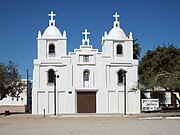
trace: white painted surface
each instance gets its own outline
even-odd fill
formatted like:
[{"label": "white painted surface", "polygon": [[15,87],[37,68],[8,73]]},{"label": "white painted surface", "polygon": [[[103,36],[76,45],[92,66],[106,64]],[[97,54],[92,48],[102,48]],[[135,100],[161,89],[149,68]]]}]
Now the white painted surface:
[{"label": "white painted surface", "polygon": [[[45,106],[45,92],[38,92],[37,95],[37,114],[43,114],[43,109],[46,109],[47,110]],[[34,105],[33,108],[35,107]]]},{"label": "white painted surface", "polygon": [[117,109],[116,104],[117,106],[116,99],[116,95],[115,91],[109,91],[108,94],[108,109],[109,113],[113,113],[117,112],[116,109]]},{"label": "white painted surface", "polygon": [[48,112],[49,114],[53,114],[54,110],[54,92],[49,92],[48,95],[48,100],[49,98],[48,103]]},{"label": "white painted surface", "polygon": [[58,109],[58,113],[66,113],[66,92],[65,91],[61,91],[59,92],[58,93],[58,106],[59,104]]},{"label": "white painted surface", "polygon": [[124,92],[120,91],[118,91],[118,112],[120,113],[124,113]]},{"label": "white painted surface", "polygon": [[[135,87],[137,82],[137,73],[138,61],[133,59],[133,41],[132,37],[129,39],[120,27],[120,23],[118,20],[118,15],[116,14],[113,16],[115,17],[114,26],[108,35],[106,31],[102,39],[102,52],[98,52],[98,50],[93,48],[88,37],[89,33],[86,29],[83,33],[85,36],[82,41],[82,45],[80,45],[79,49],[74,49],[74,51],[67,54],[67,43],[66,32],[60,35],[56,28],[52,28],[50,32],[46,29],[42,37],[40,32],[37,39],[38,53],[38,57],[34,60],[33,85],[33,107],[32,114],[41,114],[40,110],[44,108],[47,110],[46,113],[53,114],[54,107],[53,98],[49,97],[48,93],[54,90],[53,84],[48,84],[48,76],[47,74],[49,69],[53,69],[59,77],[55,80],[57,80],[56,94],[57,92],[57,113],[77,113],[76,92],[79,91],[97,91],[96,98],[96,109],[97,113],[123,113],[124,105],[124,91],[123,84],[118,84],[118,79],[117,72],[122,69],[127,71],[127,91],[131,91],[131,92],[127,92],[127,113],[140,113],[140,92],[136,91],[132,91],[131,88]],[[89,82],[84,82],[83,77],[83,73],[86,69],[90,71],[89,78]],[[49,51],[49,45],[54,43],[55,47],[55,54],[52,56],[50,56]],[[123,54],[118,56],[116,48],[119,43],[123,46]],[[50,27],[56,27],[53,13],[50,14],[51,19],[49,21]],[[45,91],[44,96],[40,95],[45,99],[42,99],[37,100],[38,92]],[[84,62],[84,56],[88,56],[89,60]],[[41,109],[36,109],[38,104]],[[53,23],[53,26],[50,24]],[[44,102],[41,100],[45,100]]]}]

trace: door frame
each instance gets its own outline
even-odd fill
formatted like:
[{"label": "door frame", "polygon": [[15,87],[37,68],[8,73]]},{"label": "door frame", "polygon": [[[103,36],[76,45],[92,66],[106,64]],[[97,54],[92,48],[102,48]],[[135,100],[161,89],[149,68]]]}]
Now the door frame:
[{"label": "door frame", "polygon": [[98,97],[97,99],[98,90],[100,89],[96,88],[76,88],[75,91],[75,114],[79,114],[77,111],[78,107],[77,109],[77,93],[80,92],[96,92],[96,114],[97,112],[97,101]]}]

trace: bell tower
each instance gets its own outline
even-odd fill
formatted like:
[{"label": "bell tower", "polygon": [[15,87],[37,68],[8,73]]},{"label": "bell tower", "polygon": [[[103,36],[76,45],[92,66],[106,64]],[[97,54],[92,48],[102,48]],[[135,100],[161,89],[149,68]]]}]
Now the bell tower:
[{"label": "bell tower", "polygon": [[122,29],[121,29],[120,25],[120,21],[118,20],[120,16],[120,15],[117,14],[117,11],[113,16],[115,19],[113,23],[113,27],[107,35],[107,33],[105,30],[104,35],[102,38],[102,51],[103,55],[109,56],[113,59],[133,59],[133,43],[132,34],[130,31],[130,35],[128,38],[126,35]]},{"label": "bell tower", "polygon": [[48,14],[49,18],[50,16],[49,25],[46,29],[42,35],[40,30],[38,33],[37,43],[38,45],[38,59],[48,59],[61,58],[59,57],[63,56],[67,55],[67,42],[66,31],[63,32],[63,34],[61,34],[61,31],[57,28],[55,24],[55,20],[54,18],[56,15],[52,10],[50,14]]}]

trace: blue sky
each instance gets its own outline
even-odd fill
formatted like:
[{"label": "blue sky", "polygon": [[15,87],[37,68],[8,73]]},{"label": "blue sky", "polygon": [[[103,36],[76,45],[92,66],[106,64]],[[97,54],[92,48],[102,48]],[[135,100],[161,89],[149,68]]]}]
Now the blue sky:
[{"label": "blue sky", "polygon": [[141,57],[142,57],[148,49],[152,50],[158,45],[173,43],[176,47],[180,47],[180,0],[0,0],[0,62],[7,63],[10,59],[18,63],[20,75],[24,78],[26,73],[27,67],[32,75],[33,68],[33,59],[37,58],[37,46],[36,41],[38,30],[44,31],[48,25],[48,19],[49,21],[48,13],[53,10],[56,14],[55,21],[56,19],[56,25],[61,31],[66,30],[68,39],[67,45],[68,51],[73,51],[74,48],[79,48],[79,46],[83,37],[82,32],[86,28],[92,33],[89,35],[90,43],[101,52],[101,38],[104,32],[105,31],[109,32],[113,25],[114,20],[113,15],[117,11],[120,15],[120,19],[121,27],[127,35],[132,31],[135,38],[139,39],[138,41],[141,45],[142,50]]}]

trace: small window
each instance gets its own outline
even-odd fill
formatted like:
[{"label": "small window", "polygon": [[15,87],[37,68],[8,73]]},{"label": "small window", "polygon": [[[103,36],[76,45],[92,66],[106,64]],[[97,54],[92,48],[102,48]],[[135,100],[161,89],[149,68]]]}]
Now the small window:
[{"label": "small window", "polygon": [[83,76],[83,86],[85,87],[89,87],[89,81],[90,71],[86,69],[85,71],[84,69]]},{"label": "small window", "polygon": [[55,54],[55,48],[54,44],[50,44],[52,45],[49,45],[49,54]]},{"label": "small window", "polygon": [[84,77],[84,81],[89,81],[89,73],[90,75],[89,70],[85,70],[83,75]]},{"label": "small window", "polygon": [[13,96],[12,101],[14,101],[14,97]]},{"label": "small window", "polygon": [[72,91],[69,91],[68,94],[72,94]]},{"label": "small window", "polygon": [[124,79],[123,75],[123,72],[125,71],[121,70],[119,71],[118,72],[118,84],[121,83],[123,83],[123,77]]},{"label": "small window", "polygon": [[88,45],[88,42],[86,41],[85,40],[84,45]]},{"label": "small window", "polygon": [[117,49],[117,54],[122,54],[123,53],[122,50],[122,45],[117,45],[116,51]]},{"label": "small window", "polygon": [[83,62],[89,62],[89,56],[83,56]]},{"label": "small window", "polygon": [[55,70],[51,69],[48,71],[48,83],[54,83],[54,79],[55,75],[54,76],[54,71]]},{"label": "small window", "polygon": [[21,98],[21,101],[23,101],[23,98]]}]

